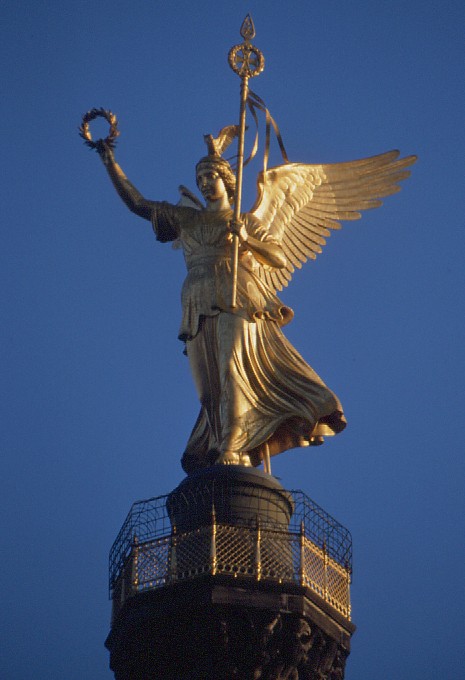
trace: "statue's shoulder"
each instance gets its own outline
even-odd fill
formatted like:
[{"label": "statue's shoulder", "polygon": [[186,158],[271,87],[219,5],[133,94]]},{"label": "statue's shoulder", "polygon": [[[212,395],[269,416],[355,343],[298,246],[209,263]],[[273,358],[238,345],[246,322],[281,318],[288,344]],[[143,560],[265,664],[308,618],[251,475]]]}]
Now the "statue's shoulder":
[{"label": "statue's shoulder", "polygon": [[194,220],[199,211],[190,207],[175,205],[171,203],[163,201],[155,201],[151,203],[151,214],[152,224],[158,240],[162,242],[172,241],[178,238],[183,228]]},{"label": "statue's shoulder", "polygon": [[183,221],[195,218],[200,215],[203,211],[193,207],[176,204],[171,203],[167,201],[151,201],[150,206],[153,214],[157,216],[163,215],[174,220]]},{"label": "statue's shoulder", "polygon": [[243,222],[247,231],[249,235],[253,236],[261,240],[267,235],[268,231],[263,226],[261,220],[252,213],[245,213],[242,217]]}]

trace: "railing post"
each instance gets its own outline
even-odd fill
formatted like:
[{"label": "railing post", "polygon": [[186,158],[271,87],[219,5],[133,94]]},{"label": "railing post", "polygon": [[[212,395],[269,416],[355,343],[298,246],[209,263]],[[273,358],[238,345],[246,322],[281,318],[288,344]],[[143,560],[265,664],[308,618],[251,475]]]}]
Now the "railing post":
[{"label": "railing post", "polygon": [[300,556],[299,577],[300,585],[305,585],[305,526],[303,520],[300,525],[300,534],[299,538],[300,550]]},{"label": "railing post", "polygon": [[170,545],[169,560],[168,581],[172,582],[177,580],[177,557],[176,553],[177,539],[177,532],[176,527],[177,526],[173,525],[171,540]]},{"label": "railing post", "polygon": [[212,523],[210,551],[210,560],[211,574],[215,575],[217,571],[217,560],[216,537],[217,528],[216,523],[216,514],[214,504],[212,506]]},{"label": "railing post", "polygon": [[257,517],[256,528],[256,534],[255,557],[255,567],[256,571],[257,581],[261,580],[262,573],[261,554],[261,532],[260,519],[261,518]]},{"label": "railing post", "polygon": [[346,561],[345,569],[346,567],[346,572],[347,594],[347,617],[350,621],[351,617],[351,601],[350,592],[351,574],[350,567],[348,563]]},{"label": "railing post", "polygon": [[136,594],[138,589],[139,581],[138,565],[139,555],[139,543],[137,535],[134,535],[132,549],[132,556],[131,579],[131,586],[132,594]]},{"label": "railing post", "polygon": [[328,556],[327,552],[326,541],[324,541],[323,544],[323,549],[324,571],[324,597],[325,601],[329,601],[328,584]]}]

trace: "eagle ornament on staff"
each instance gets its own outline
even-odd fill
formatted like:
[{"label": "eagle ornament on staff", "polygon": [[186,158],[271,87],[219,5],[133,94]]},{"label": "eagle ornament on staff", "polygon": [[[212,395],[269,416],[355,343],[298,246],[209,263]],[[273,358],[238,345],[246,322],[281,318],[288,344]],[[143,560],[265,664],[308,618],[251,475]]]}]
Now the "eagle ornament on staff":
[{"label": "eagle ornament on staff", "polygon": [[[249,42],[254,35],[253,25],[246,21],[240,31],[246,42],[231,49],[230,57],[241,80],[240,125],[223,127],[218,136],[204,135],[208,153],[196,165],[196,181],[206,205],[183,186],[178,205],[146,199],[130,182],[115,159],[116,117],[108,111],[105,117],[112,125],[109,138],[91,143],[88,122],[105,110],[92,109],[84,118],[81,135],[98,152],[117,191],[130,210],[152,223],[158,242],[174,242],[183,250],[187,271],[181,294],[182,318],[178,338],[184,342],[200,404],[200,412],[184,451],[181,464],[188,474],[215,464],[258,466],[263,460],[265,472],[271,472],[269,458],[293,447],[323,444],[324,437],[342,432],[346,424],[341,403],[285,337],[281,328],[293,319],[293,311],[276,296],[291,280],[295,269],[320,253],[332,231],[340,229],[342,221],[359,219],[363,210],[381,206],[381,199],[400,190],[399,182],[407,178],[416,156],[400,157],[399,151],[391,151],[369,158],[343,163],[315,165],[287,162],[267,170],[268,142],[265,151],[264,170],[258,175],[258,195],[251,212],[240,213],[246,107],[266,110],[268,141],[270,123],[277,129],[262,101],[248,90],[248,79],[263,70],[262,54]],[[238,139],[237,173],[222,155],[237,135]]]}]

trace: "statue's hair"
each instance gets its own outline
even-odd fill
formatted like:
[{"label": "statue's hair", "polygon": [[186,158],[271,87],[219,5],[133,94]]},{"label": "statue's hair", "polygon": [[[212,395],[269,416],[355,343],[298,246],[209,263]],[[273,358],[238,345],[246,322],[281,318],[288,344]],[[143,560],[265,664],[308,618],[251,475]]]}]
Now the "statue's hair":
[{"label": "statue's hair", "polygon": [[196,166],[196,175],[200,169],[204,167],[211,167],[213,166],[220,176],[225,186],[230,204],[234,200],[236,184],[236,178],[229,162],[217,155],[211,154],[200,159]]}]

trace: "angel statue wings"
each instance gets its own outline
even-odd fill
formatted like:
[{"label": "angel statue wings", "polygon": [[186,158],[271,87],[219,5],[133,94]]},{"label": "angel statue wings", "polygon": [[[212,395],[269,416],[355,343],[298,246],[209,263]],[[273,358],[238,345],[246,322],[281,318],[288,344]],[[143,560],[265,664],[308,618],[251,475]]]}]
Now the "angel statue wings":
[{"label": "angel statue wings", "polygon": [[[95,145],[117,192],[129,209],[152,224],[157,240],[163,243],[177,241],[183,250],[187,271],[181,294],[182,315],[178,338],[184,343],[200,404],[200,411],[182,457],[182,466],[187,473],[216,464],[260,465],[262,461],[295,447],[321,445],[325,437],[340,433],[346,426],[342,405],[337,397],[300,355],[283,334],[282,328],[293,319],[293,311],[276,295],[291,281],[294,270],[321,252],[331,231],[341,228],[340,221],[359,219],[361,210],[381,206],[381,199],[398,191],[400,181],[409,176],[408,168],[415,160],[414,156],[399,159],[399,151],[393,151],[357,161],[323,165],[288,163],[261,172],[258,177],[258,194],[254,207],[235,222],[232,209],[236,179],[231,166],[221,155],[236,133],[235,126],[229,126],[215,139],[210,135],[205,137],[209,152],[196,164],[196,181],[205,205],[182,187],[179,205],[148,200],[133,186],[115,160],[112,144],[102,141]],[[239,244],[236,303],[231,305],[233,242],[237,236]]]}]

